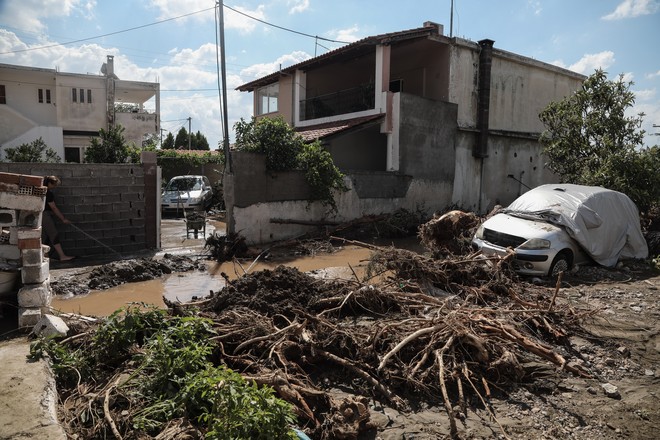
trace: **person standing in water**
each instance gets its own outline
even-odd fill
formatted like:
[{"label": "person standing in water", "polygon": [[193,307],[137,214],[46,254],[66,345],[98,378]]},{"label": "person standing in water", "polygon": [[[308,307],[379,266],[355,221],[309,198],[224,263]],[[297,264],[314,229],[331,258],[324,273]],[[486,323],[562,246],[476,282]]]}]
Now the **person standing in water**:
[{"label": "person standing in water", "polygon": [[66,255],[61,246],[59,235],[55,222],[54,217],[57,217],[63,224],[70,224],[70,221],[64,216],[55,203],[54,193],[51,191],[61,183],[60,179],[56,176],[46,176],[44,179],[44,184],[47,188],[46,198],[44,210],[42,218],[42,234],[47,244],[53,247],[58,255],[60,261],[70,261],[76,257]]}]

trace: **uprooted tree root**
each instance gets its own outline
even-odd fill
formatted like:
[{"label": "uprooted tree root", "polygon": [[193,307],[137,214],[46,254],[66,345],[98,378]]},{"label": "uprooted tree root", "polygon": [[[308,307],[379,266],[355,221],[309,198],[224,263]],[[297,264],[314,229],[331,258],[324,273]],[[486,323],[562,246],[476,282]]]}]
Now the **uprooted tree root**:
[{"label": "uprooted tree root", "polygon": [[[369,280],[337,281],[320,280],[285,266],[242,276],[206,300],[192,304],[172,304],[172,315],[198,314],[213,321],[214,364],[227,366],[255,383],[272,387],[280,397],[293,404],[300,425],[314,439],[356,439],[359,434],[375,429],[369,418],[369,398],[403,411],[414,410],[421,401],[444,406],[448,416],[450,434],[456,438],[458,411],[466,417],[470,408],[484,408],[496,420],[489,404],[490,396],[526,380],[525,363],[542,361],[554,364],[559,370],[589,378],[589,373],[567,359],[567,336],[591,310],[577,310],[557,300],[559,286],[552,295],[543,295],[534,287],[515,282],[510,277],[505,260],[496,259],[489,264],[475,255],[442,260],[435,260],[404,250],[382,248],[372,256]],[[125,420],[123,427],[110,427],[112,431],[129,429],[127,412],[134,411],[116,394],[110,382],[79,385],[65,394],[93,393],[113,403],[107,409],[111,419],[96,421],[107,430],[110,420]],[[336,389],[350,389],[352,395],[337,396]],[[75,344],[83,344],[83,336]]]}]

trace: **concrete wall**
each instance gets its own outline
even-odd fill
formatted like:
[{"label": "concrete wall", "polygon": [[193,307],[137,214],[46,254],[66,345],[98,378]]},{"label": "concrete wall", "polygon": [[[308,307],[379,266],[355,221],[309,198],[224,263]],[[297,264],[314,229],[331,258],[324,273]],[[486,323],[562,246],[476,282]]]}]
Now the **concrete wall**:
[{"label": "concrete wall", "polygon": [[[545,167],[545,160],[542,154],[542,149],[536,139],[532,139],[493,135],[489,136],[489,156],[483,159],[472,156],[472,148],[477,139],[477,133],[466,131],[460,131],[457,136],[456,149],[456,173],[453,186],[453,203],[463,209],[484,213],[489,211],[497,204],[505,206],[527,190],[524,185],[530,188],[546,183],[557,182],[559,178]],[[508,176],[510,175],[522,182],[522,184]]]},{"label": "concrete wall", "polygon": [[534,63],[517,55],[501,51],[494,51],[492,69],[489,126],[491,130],[503,130],[534,133],[540,133],[544,128],[538,116],[541,111],[551,102],[563,98],[579,88],[581,84],[582,76],[557,67],[539,63]]},{"label": "concrete wall", "polygon": [[[88,131],[97,132],[102,128],[107,129],[106,110],[105,77],[59,73],[57,77],[57,104],[58,125],[67,130]],[[72,102],[72,88],[77,89],[77,102]],[[80,102],[80,89],[84,89],[85,97],[84,102]],[[87,90],[92,90],[92,102],[88,103]]]},{"label": "concrete wall", "polygon": [[365,170],[382,171],[386,169],[387,149],[387,136],[381,133],[379,125],[373,125],[366,128],[329,141],[325,147],[331,154],[334,162],[336,166],[345,171],[350,170]]},{"label": "concrete wall", "polygon": [[458,106],[454,104],[422,98],[404,93],[401,93],[400,100],[399,145],[400,157],[399,171],[404,174],[411,175],[418,179],[438,180],[450,183],[454,182],[454,167],[455,157],[454,142],[457,130],[456,119]]},{"label": "concrete wall", "polygon": [[157,247],[160,232],[158,215],[154,207],[158,207],[159,187],[155,165],[155,156],[152,164],[54,164],[32,163],[0,163],[0,171],[5,172],[38,176],[57,175],[63,182],[54,192],[57,205],[73,225],[58,224],[62,245],[67,254],[79,256],[107,254],[111,251],[75,228],[80,229],[124,256],[137,252]]},{"label": "concrete wall", "polygon": [[232,157],[234,174],[225,174],[224,186],[228,221],[228,231],[238,233],[252,244],[274,241],[295,237],[310,231],[315,226],[300,224],[306,222],[324,222],[341,223],[367,215],[374,215],[393,212],[401,208],[412,211],[420,209],[430,212],[443,210],[451,204],[452,182],[423,179],[417,179],[397,173],[363,171],[348,174],[344,181],[349,191],[335,194],[338,210],[335,214],[318,202],[308,203],[309,189],[302,172],[266,173],[264,156],[255,153],[233,152]]}]

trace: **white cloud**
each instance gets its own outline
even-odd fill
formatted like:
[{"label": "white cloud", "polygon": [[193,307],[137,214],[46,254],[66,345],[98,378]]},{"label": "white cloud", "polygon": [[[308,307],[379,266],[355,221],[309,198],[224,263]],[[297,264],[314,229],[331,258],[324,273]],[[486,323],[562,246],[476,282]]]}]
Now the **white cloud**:
[{"label": "white cloud", "polygon": [[[173,18],[214,7],[214,3],[207,0],[150,0],[149,4],[160,12],[158,20]],[[190,16],[191,19],[204,20],[211,20],[215,19],[212,12],[208,14],[195,14]]]},{"label": "white cloud", "polygon": [[261,20],[266,21],[265,9],[264,5],[259,5],[255,10],[251,10],[240,7],[234,7],[239,13],[225,9],[224,20],[226,29],[234,29],[244,33],[250,33],[257,27],[258,22],[249,17],[252,17]]},{"label": "white cloud", "polygon": [[646,78],[648,79],[652,79],[658,77],[660,77],[660,69],[659,71],[645,75]]},{"label": "white cloud", "polygon": [[627,72],[623,74],[622,79],[624,83],[628,83],[633,81],[634,79],[634,74],[631,72]]},{"label": "white cloud", "polygon": [[71,15],[74,11],[78,10],[83,11],[83,15],[87,18],[93,15],[93,10],[96,4],[95,0],[85,2],[82,0],[25,0],[21,1],[2,1],[2,13],[4,23],[10,23],[14,27],[19,29],[36,33],[44,32],[46,28],[41,18],[54,18]]},{"label": "white cloud", "polygon": [[530,8],[534,11],[534,15],[539,16],[541,15],[542,9],[541,1],[539,0],[528,0],[528,8]]},{"label": "white cloud", "polygon": [[646,132],[644,140],[644,145],[649,146],[658,144],[660,140],[658,136],[654,135],[655,133],[659,133],[660,129],[652,125],[660,125],[660,104],[657,102],[644,102],[635,105],[632,110],[634,111],[635,115],[639,113],[644,113],[642,127]]},{"label": "white cloud", "polygon": [[607,70],[615,62],[614,53],[611,51],[605,51],[594,54],[587,54],[575,63],[568,66],[561,60],[555,61],[551,64],[580,73],[588,75],[594,72],[594,70],[599,69]]},{"label": "white cloud", "polygon": [[635,96],[637,101],[649,101],[653,99],[656,95],[656,89],[654,88],[652,89],[647,89],[634,91]]},{"label": "white cloud", "polygon": [[291,6],[289,10],[289,14],[292,14],[304,12],[305,10],[309,9],[310,4],[309,0],[288,0],[286,4],[291,5]]},{"label": "white cloud", "polygon": [[658,11],[660,6],[656,0],[623,0],[613,12],[602,17],[603,20],[617,20],[653,14]]},{"label": "white cloud", "polygon": [[342,29],[333,29],[328,32],[329,38],[339,41],[349,43],[354,42],[364,37],[360,35],[360,28],[356,25],[350,28]]},{"label": "white cloud", "polygon": [[242,70],[241,73],[241,77],[245,78],[245,83],[273,73],[277,71],[281,68],[285,68],[311,58],[311,56],[305,52],[301,51],[296,51],[289,54],[282,55],[270,63],[266,63],[256,64]]}]

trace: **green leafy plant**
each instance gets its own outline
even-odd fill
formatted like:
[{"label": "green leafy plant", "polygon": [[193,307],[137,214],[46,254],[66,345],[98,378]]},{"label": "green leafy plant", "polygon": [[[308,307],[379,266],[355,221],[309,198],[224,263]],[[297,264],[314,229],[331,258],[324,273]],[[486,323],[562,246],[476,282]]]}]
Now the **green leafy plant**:
[{"label": "green leafy plant", "polygon": [[[210,320],[196,316],[170,316],[167,311],[138,305],[132,305],[114,313],[83,339],[69,339],[65,344],[52,339],[41,338],[31,345],[31,357],[35,359],[49,357],[56,375],[59,393],[64,396],[80,393],[101,394],[111,386],[120,389],[111,409],[118,414],[125,408],[126,415],[115,420],[120,430],[132,430],[138,439],[147,434],[157,436],[171,420],[182,418],[197,422],[198,429],[205,434],[205,439],[296,439],[295,434],[291,427],[295,420],[292,405],[276,397],[271,388],[246,383],[240,375],[222,366],[217,367],[212,364],[213,338],[215,334]],[[102,399],[93,399],[68,423],[74,423],[85,438],[106,438],[107,429],[102,426],[107,414]]]},{"label": "green leafy plant", "polygon": [[148,380],[143,383],[143,387],[150,392],[169,396],[178,391],[179,384],[188,373],[195,372],[206,368],[213,349],[209,341],[210,336],[214,336],[210,320],[197,317],[177,317],[169,319],[167,327],[154,334],[144,346],[144,352],[140,355],[142,363],[140,368],[148,372]]},{"label": "green leafy plant", "polygon": [[628,111],[635,102],[635,94],[629,90],[633,82],[624,83],[622,74],[617,81],[608,81],[606,72],[598,70],[585,80],[581,88],[572,95],[560,101],[550,103],[539,115],[546,129],[539,138],[544,145],[544,152],[548,159],[548,167],[566,182],[587,185],[602,186],[625,193],[644,211],[657,204],[660,198],[660,147],[642,148],[645,131],[641,129],[643,114],[628,117]]},{"label": "green leafy plant", "polygon": [[[157,163],[162,169],[163,176],[173,176],[186,174],[190,174],[191,169],[196,171],[200,166],[213,165],[220,169],[224,169],[225,158],[222,151],[204,152],[205,153],[171,150],[164,150],[156,150],[157,154]],[[192,174],[197,174],[197,171]]]},{"label": "green leafy plant", "polygon": [[206,428],[205,438],[210,440],[249,439],[293,439],[297,438],[290,426],[295,421],[291,405],[284,401],[275,397],[271,387],[257,387],[254,383],[250,385],[238,374],[223,367],[208,369],[192,377],[182,392],[180,397],[185,405],[191,409],[190,414]]},{"label": "green leafy plant", "polygon": [[343,175],[335,165],[329,152],[317,141],[308,143],[287,124],[282,117],[254,119],[250,121],[241,120],[234,126],[236,134],[236,146],[237,150],[264,154],[266,158],[266,169],[272,172],[291,170],[302,170],[311,189],[311,199],[316,200],[336,211],[337,207],[333,194],[333,190],[345,191],[346,187],[343,179]]},{"label": "green leafy plant", "polygon": [[129,146],[126,141],[123,134],[125,129],[120,125],[111,126],[108,130],[102,129],[99,130],[99,138],[93,137],[90,142],[90,146],[85,151],[85,161],[89,163],[125,163],[130,157],[130,153]]},{"label": "green leafy plant", "polygon": [[343,180],[343,175],[335,165],[329,152],[323,148],[319,142],[316,141],[309,144],[304,144],[297,157],[298,167],[304,171],[306,180],[311,187],[312,195],[312,199],[321,201],[325,205],[330,206],[333,211],[337,211],[337,207],[332,192],[333,190],[346,191],[347,189]]},{"label": "green leafy plant", "polygon": [[25,143],[15,148],[9,147],[5,149],[5,155],[7,160],[11,162],[52,163],[57,163],[61,162],[61,158],[57,154],[55,150],[47,146],[41,137],[29,143]]}]

